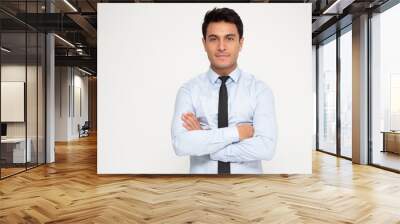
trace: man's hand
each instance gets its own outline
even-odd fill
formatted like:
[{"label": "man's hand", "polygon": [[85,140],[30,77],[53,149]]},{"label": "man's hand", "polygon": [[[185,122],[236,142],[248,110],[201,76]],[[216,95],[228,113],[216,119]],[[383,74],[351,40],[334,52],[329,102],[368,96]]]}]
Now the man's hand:
[{"label": "man's hand", "polygon": [[189,112],[183,114],[181,119],[182,119],[184,123],[183,122],[183,127],[185,127],[188,131],[195,130],[202,130],[202,129],[198,120],[193,113]]},{"label": "man's hand", "polygon": [[246,124],[241,124],[237,126],[237,127],[239,134],[240,141],[245,139],[253,137],[254,131],[254,129],[252,125]]},{"label": "man's hand", "polygon": [[[183,120],[183,127],[185,127],[188,131],[197,130],[202,130],[202,129],[198,120],[192,112],[188,112],[183,114],[181,119]],[[254,131],[254,129],[252,125],[246,124],[241,124],[237,126],[237,128],[239,133],[239,137],[241,141],[242,140],[253,137]]]}]

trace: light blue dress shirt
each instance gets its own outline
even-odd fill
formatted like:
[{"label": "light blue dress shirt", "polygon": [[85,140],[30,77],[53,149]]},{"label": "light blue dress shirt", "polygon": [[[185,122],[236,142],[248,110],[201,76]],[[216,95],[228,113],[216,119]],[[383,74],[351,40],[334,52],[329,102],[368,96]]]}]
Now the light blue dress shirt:
[{"label": "light blue dress shirt", "polygon": [[[177,94],[171,130],[173,147],[177,156],[190,156],[190,173],[201,174],[218,174],[218,161],[231,162],[231,174],[254,174],[263,173],[261,160],[270,160],[274,156],[277,137],[277,127],[275,113],[273,93],[267,85],[253,76],[237,68],[229,74],[230,78],[226,83],[228,94],[228,127],[218,129],[218,104],[221,81],[218,74],[210,68],[206,73],[201,74],[187,82],[180,88]],[[203,130],[196,130],[188,131],[183,126],[182,113],[193,112],[200,123]],[[254,137],[240,141],[238,131],[236,126],[242,123],[252,124],[254,129]]]}]

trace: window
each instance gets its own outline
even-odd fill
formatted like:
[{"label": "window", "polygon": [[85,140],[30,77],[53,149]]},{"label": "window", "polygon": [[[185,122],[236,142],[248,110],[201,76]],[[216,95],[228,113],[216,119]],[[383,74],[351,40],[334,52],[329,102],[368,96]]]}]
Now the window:
[{"label": "window", "polygon": [[379,14],[375,14],[371,19],[371,38],[372,42],[371,57],[372,61],[371,82],[371,122],[372,152],[371,154],[372,164],[396,170],[400,170],[400,80],[400,65],[399,61],[400,43],[400,34],[397,27],[400,23],[400,5],[397,5]]},{"label": "window", "polygon": [[318,121],[318,149],[332,153],[336,153],[336,83],[336,39],[334,39],[322,45],[319,45],[318,52]]},{"label": "window", "polygon": [[341,156],[352,158],[352,37],[351,26],[349,26],[347,32],[345,30],[340,37],[340,123],[341,121],[340,127],[341,143],[340,152]]}]

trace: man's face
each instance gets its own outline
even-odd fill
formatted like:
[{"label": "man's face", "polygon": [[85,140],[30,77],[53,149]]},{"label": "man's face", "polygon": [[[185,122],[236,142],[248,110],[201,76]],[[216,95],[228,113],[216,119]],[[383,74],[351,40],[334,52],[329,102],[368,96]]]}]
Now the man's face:
[{"label": "man's face", "polygon": [[222,71],[229,71],[233,70],[236,66],[237,59],[243,43],[243,38],[239,39],[239,34],[235,24],[221,21],[222,22],[212,22],[208,25],[206,35],[206,39],[203,38],[203,44],[208,56],[210,62],[212,67],[217,70]]}]

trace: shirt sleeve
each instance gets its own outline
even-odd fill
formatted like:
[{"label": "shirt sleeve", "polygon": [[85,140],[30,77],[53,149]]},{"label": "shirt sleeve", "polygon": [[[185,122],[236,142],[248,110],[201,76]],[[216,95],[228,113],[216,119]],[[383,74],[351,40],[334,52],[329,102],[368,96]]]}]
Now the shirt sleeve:
[{"label": "shirt sleeve", "polygon": [[184,86],[179,89],[176,99],[175,109],[172,122],[171,131],[172,144],[177,156],[199,156],[213,153],[235,142],[239,141],[239,134],[236,127],[230,127],[205,130],[195,130],[189,131],[183,127],[183,122],[181,118],[183,113],[190,112],[195,113],[189,89]]},{"label": "shirt sleeve", "polygon": [[273,94],[269,88],[264,88],[257,96],[257,101],[254,114],[253,121],[254,134],[252,138],[246,139],[239,142],[231,144],[216,152],[209,155],[212,160],[217,160],[227,162],[244,162],[258,160],[269,160],[273,158],[275,152],[277,137],[277,127]]}]

